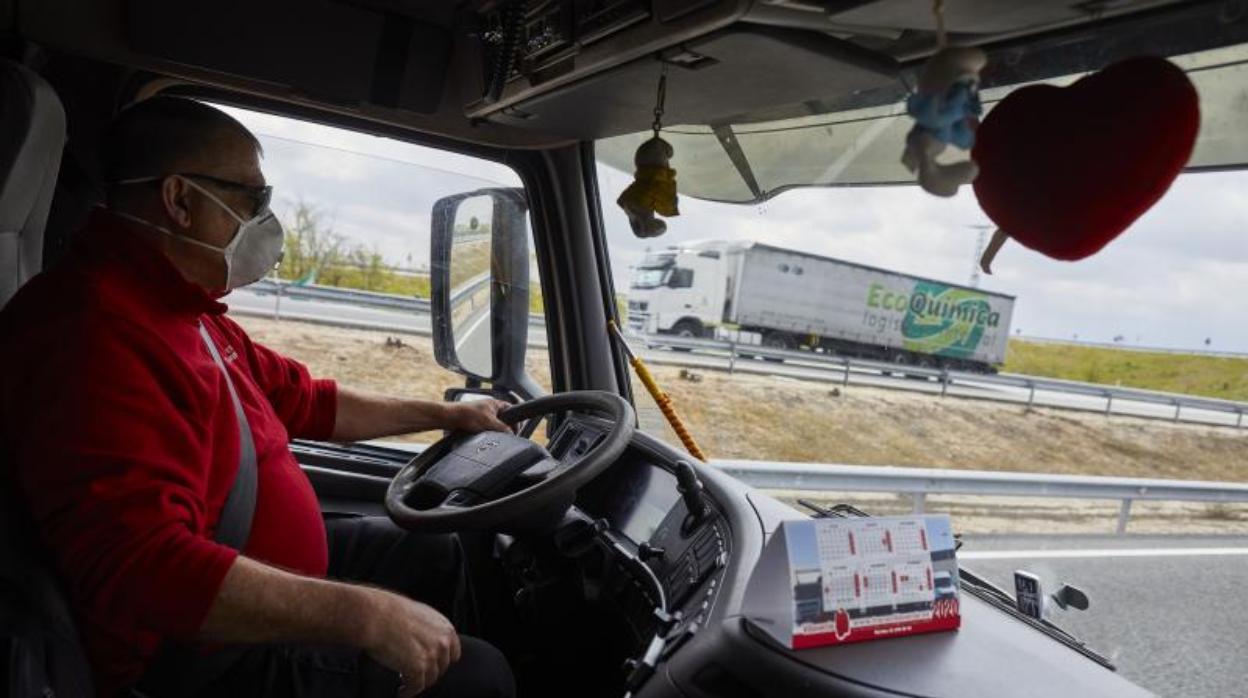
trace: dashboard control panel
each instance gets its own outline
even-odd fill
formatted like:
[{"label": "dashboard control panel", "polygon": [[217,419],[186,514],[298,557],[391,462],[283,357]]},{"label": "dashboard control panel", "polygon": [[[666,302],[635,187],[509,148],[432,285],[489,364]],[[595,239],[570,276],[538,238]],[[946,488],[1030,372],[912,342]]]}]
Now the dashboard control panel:
[{"label": "dashboard control panel", "polygon": [[[604,592],[615,596],[625,614],[635,620],[634,627],[640,636],[650,633],[667,621],[668,637],[675,638],[690,634],[706,622],[714,605],[723,572],[731,554],[731,535],[726,521],[713,503],[703,495],[702,505],[693,512],[680,490],[677,476],[671,469],[650,461],[630,448],[616,465],[580,491],[576,505],[581,512],[592,520],[617,551]],[[568,421],[553,438],[550,450],[557,456],[587,451],[602,434],[592,423]]]}]

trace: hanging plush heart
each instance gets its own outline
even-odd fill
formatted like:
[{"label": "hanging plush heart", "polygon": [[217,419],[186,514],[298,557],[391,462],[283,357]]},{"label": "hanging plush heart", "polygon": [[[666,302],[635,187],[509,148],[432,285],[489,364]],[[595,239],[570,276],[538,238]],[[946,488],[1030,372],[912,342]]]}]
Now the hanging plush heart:
[{"label": "hanging plush heart", "polygon": [[1190,158],[1199,127],[1200,116],[1196,90],[1182,69],[1161,58],[1143,57],[1121,61],[1063,88],[1047,85],[1026,86],[1009,94],[989,112],[978,129],[972,157],[981,170],[972,187],[983,210],[1000,229],[981,264],[987,272],[992,257],[1008,237],[1053,258],[1073,261],[1092,255],[1125,230],[1162,196]]}]

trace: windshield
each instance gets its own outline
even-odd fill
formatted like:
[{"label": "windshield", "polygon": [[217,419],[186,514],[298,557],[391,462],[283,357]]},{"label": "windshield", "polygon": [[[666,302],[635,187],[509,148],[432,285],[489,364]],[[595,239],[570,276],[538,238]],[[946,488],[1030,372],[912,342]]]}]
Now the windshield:
[{"label": "windshield", "polygon": [[631,287],[634,289],[652,289],[664,285],[671,274],[671,268],[638,267],[634,274]]},{"label": "windshield", "polygon": [[[680,175],[681,194],[717,201],[744,202],[764,200],[792,187],[910,183],[913,176],[900,164],[898,143],[902,143],[912,123],[901,102],[859,109],[778,120],[714,125],[671,125],[662,134],[676,150],[672,165]],[[1189,167],[1200,170],[1248,163],[1248,133],[1242,127],[1243,85],[1248,84],[1248,48],[1242,45],[1173,57],[1169,59],[1187,70],[1200,95],[1203,127]],[[630,172],[636,147],[652,134],[647,130],[598,142],[597,152],[600,162]],[[986,112],[1018,85],[982,90],[981,97]],[[1080,74],[1044,81],[1058,86],[1072,83]]]},{"label": "windshield", "polygon": [[[615,279],[632,278],[631,289],[618,289],[630,340],[710,461],[734,468],[839,467],[854,484],[904,472],[929,489],[912,494],[826,491],[800,478],[772,495],[804,511],[849,502],[877,515],[922,511],[948,513],[964,540],[959,563],[1012,594],[1017,569],[1035,574],[1048,595],[1071,583],[1092,599],[1089,611],[1062,610],[1046,599],[1046,617],[1112,659],[1124,675],[1160,695],[1241,693],[1244,671],[1209,672],[1205,658],[1231,658],[1223,644],[1248,628],[1248,611],[1221,601],[1199,611],[1189,601],[1224,594],[1221,580],[1240,577],[1248,529],[1248,509],[1237,500],[1219,503],[1038,496],[1090,476],[1125,482],[1199,480],[1231,492],[1243,487],[1248,403],[1248,327],[1240,299],[1248,297],[1248,173],[1239,170],[1181,174],[1157,203],[1101,252],[1076,263],[1053,260],[1011,241],[986,276],[977,263],[995,228],[968,187],[946,200],[912,186],[840,187],[822,185],[913,182],[898,162],[907,126],[897,104],[862,111],[732,127],[757,186],[752,188],[706,126],[679,126],[662,132],[674,147],[680,212],[660,238],[638,239],[615,201],[632,181],[632,155],[643,134],[597,142],[600,199]],[[1248,120],[1239,47],[1181,59],[1200,90],[1203,125],[1192,165],[1201,168],[1248,161]],[[697,266],[685,290],[660,285],[666,271],[646,268],[655,248],[681,250],[679,266]],[[641,383],[632,383],[641,429],[681,445]],[[958,474],[985,489],[937,494]],[[1004,496],[1002,481],[1037,496]]]}]

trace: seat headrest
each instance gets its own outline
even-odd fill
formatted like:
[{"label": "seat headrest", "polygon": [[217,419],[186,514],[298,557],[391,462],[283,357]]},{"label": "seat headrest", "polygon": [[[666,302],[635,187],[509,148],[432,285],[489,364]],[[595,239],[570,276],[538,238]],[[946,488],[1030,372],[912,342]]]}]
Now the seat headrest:
[{"label": "seat headrest", "polygon": [[47,220],[66,137],[66,121],[63,106],[51,86],[40,76],[26,66],[0,58],[0,306],[4,305],[22,284],[41,269],[44,228]]}]

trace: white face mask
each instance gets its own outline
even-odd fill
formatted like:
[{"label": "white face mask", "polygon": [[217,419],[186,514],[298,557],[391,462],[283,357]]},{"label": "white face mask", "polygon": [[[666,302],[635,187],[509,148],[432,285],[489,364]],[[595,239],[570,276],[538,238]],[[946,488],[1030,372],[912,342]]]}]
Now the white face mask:
[{"label": "white face mask", "polygon": [[[234,210],[189,177],[182,177],[193,187],[202,193],[223,209],[240,224],[237,231],[226,247],[219,247],[182,235],[176,235],[167,229],[123,212],[114,213],[191,244],[222,253],[227,272],[226,291],[250,284],[262,278],[282,260],[284,255],[284,232],[280,222],[269,208],[269,194],[267,189],[255,215],[250,219],[243,219]],[[145,177],[124,180],[115,183],[121,185],[143,183],[165,179],[163,177]]]}]

